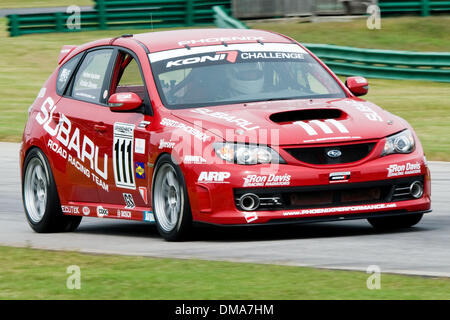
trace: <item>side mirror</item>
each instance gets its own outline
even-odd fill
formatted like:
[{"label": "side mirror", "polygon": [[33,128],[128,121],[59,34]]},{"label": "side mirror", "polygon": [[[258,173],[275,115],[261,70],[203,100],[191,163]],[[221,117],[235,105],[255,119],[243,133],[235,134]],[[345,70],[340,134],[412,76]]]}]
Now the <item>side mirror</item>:
[{"label": "side mirror", "polygon": [[131,92],[125,92],[121,93],[112,94],[110,98],[109,97],[108,103],[109,107],[113,109],[115,111],[121,111],[132,110],[137,108],[141,106],[143,102],[141,98],[135,93]]},{"label": "side mirror", "polygon": [[345,84],[348,89],[355,95],[357,96],[361,96],[367,94],[369,89],[369,85],[367,80],[363,77],[357,76],[353,77],[348,77],[346,80]]}]

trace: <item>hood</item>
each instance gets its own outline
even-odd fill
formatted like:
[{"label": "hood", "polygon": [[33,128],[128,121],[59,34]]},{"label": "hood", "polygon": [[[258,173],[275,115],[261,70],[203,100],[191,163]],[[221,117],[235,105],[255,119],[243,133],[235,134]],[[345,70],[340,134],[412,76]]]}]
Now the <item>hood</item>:
[{"label": "hood", "polygon": [[247,142],[275,145],[288,145],[311,144],[378,139],[395,133],[407,127],[406,121],[389,113],[372,103],[356,98],[346,98],[344,99],[332,99],[271,101],[176,110],[171,110],[172,115],[221,137],[226,141]]}]

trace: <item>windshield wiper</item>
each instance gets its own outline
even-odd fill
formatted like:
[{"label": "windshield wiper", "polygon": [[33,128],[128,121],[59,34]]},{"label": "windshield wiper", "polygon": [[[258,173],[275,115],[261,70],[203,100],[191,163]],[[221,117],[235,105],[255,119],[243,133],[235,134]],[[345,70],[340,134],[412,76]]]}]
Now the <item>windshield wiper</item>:
[{"label": "windshield wiper", "polygon": [[284,97],[282,98],[270,98],[258,100],[256,101],[271,101],[284,100],[288,100],[299,99],[302,97]]}]

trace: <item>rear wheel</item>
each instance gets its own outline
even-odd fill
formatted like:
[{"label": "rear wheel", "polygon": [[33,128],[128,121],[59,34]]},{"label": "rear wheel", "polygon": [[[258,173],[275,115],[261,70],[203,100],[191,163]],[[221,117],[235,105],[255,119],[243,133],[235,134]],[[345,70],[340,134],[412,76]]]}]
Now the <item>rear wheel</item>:
[{"label": "rear wheel", "polygon": [[192,219],[189,201],[184,178],[180,168],[172,162],[170,155],[163,155],[158,162],[155,169],[155,173],[153,178],[152,197],[152,202],[157,228],[162,237],[169,241],[179,241],[186,238],[190,230],[192,223]]},{"label": "rear wheel", "polygon": [[48,161],[43,152],[36,148],[29,152],[24,162],[22,180],[22,194],[25,212],[28,221],[32,229],[39,233],[73,231],[77,228],[81,221],[82,217],[76,216],[67,216],[63,215],[53,176]]},{"label": "rear wheel", "polygon": [[411,227],[419,223],[422,218],[423,214],[410,214],[412,215],[397,216],[374,218],[367,219],[368,221],[374,228],[384,230],[407,228]]}]

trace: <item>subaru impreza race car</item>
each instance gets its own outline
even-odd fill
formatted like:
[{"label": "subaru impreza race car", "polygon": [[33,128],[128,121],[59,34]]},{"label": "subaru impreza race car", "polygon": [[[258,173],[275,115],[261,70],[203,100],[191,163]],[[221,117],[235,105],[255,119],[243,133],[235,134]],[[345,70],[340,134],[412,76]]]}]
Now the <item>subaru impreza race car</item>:
[{"label": "subaru impreza race car", "polygon": [[105,39],[78,46],[64,46],[59,55],[57,67],[42,88],[30,109],[21,147],[22,190],[25,212],[29,223],[36,232],[75,231],[83,216],[155,222],[159,233],[167,240],[180,240],[186,236],[194,222],[227,226],[285,224],[366,218],[376,228],[409,227],[419,222],[424,213],[430,212],[430,175],[422,147],[416,134],[406,121],[358,97],[368,92],[368,81],[362,77],[349,77],[344,84],[309,50],[291,38],[271,32],[254,30],[203,29],[156,32]]}]

